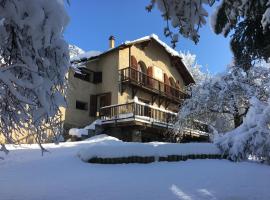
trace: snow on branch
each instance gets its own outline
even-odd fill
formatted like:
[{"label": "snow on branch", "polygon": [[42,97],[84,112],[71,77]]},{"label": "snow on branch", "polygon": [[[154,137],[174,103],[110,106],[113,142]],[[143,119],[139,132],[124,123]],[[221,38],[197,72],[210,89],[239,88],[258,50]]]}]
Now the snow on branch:
[{"label": "snow on branch", "polygon": [[20,1],[12,0],[2,0],[0,3],[0,98],[0,133],[6,138],[8,142],[16,142],[12,134],[17,131],[24,129],[37,133],[36,138],[37,142],[41,143],[44,132],[43,126],[54,122],[56,113],[59,113],[59,106],[64,105],[64,100],[63,96],[65,79],[64,78],[69,62],[69,55],[68,46],[63,37],[63,32],[69,20],[62,0],[24,0]]}]

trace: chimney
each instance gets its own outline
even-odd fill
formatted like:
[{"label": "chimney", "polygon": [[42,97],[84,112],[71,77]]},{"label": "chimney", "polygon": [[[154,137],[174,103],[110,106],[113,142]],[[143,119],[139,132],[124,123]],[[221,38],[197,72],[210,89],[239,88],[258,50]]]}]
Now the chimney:
[{"label": "chimney", "polygon": [[114,36],[111,35],[109,38],[109,48],[111,49],[115,47],[115,40]]}]

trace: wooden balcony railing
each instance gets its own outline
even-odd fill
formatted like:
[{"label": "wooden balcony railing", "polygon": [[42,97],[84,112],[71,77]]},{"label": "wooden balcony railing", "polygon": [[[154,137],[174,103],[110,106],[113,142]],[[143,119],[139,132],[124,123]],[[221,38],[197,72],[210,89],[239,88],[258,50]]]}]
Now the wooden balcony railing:
[{"label": "wooden balcony railing", "polygon": [[120,81],[123,82],[130,82],[140,87],[142,87],[150,90],[151,91],[166,97],[171,98],[178,100],[183,99],[187,97],[187,94],[178,88],[172,86],[158,80],[142,72],[137,70],[130,67],[128,67],[123,69],[119,70]]},{"label": "wooden balcony railing", "polygon": [[176,119],[177,114],[169,111],[162,110],[146,104],[135,102],[130,102],[132,103],[121,104],[109,106],[102,107],[100,110],[100,114],[101,120],[109,122],[130,120],[135,120],[133,121],[139,120],[143,122],[150,123],[154,123],[167,126],[172,125],[172,124]]}]

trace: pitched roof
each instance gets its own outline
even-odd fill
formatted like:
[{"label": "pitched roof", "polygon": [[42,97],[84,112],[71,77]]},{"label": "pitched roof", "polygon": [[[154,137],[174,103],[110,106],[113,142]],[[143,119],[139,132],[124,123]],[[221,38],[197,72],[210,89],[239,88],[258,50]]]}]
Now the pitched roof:
[{"label": "pitched roof", "polygon": [[77,57],[79,59],[74,59],[70,62],[73,63],[78,63],[83,62],[94,59],[111,52],[120,48],[131,46],[135,44],[153,40],[163,47],[166,52],[172,57],[177,64],[177,66],[176,64],[177,69],[182,76],[184,80],[187,84],[191,83],[195,83],[194,79],[192,75],[182,61],[182,58],[178,52],[173,49],[165,43],[159,39],[157,35],[153,34],[131,41],[126,41],[120,45],[110,49],[104,52],[96,54],[86,53]]}]

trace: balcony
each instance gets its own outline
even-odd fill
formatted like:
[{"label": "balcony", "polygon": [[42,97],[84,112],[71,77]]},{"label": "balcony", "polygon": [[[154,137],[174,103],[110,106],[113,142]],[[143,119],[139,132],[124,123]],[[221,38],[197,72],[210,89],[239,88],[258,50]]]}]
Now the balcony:
[{"label": "balcony", "polygon": [[102,107],[100,110],[100,116],[103,125],[115,125],[119,126],[126,125],[141,125],[154,127],[154,126],[158,127],[167,128],[172,128],[174,123],[176,119],[177,113],[175,113],[165,110],[146,104],[138,102],[130,102],[132,103],[121,104]]},{"label": "balcony", "polygon": [[[182,100],[188,97],[188,95],[183,91],[179,88],[174,87],[158,80],[142,72],[137,70],[130,67],[128,67],[123,69],[119,70],[120,82],[123,84],[129,84],[138,89],[142,89],[150,93],[155,97],[160,97],[168,101],[172,101],[172,102],[177,104],[181,103]],[[136,92],[137,91],[133,92],[132,96],[134,97]]]},{"label": "balcony", "polygon": [[[121,127],[128,128],[128,130],[132,129],[132,126],[150,127],[153,128],[163,130],[173,129],[175,122],[177,118],[177,113],[166,110],[161,109],[150,105],[139,102],[130,102],[132,103],[121,104],[102,107],[100,110],[100,114],[101,124],[104,127]],[[202,122],[197,122],[194,127],[188,127],[183,129],[182,134],[182,142],[189,141],[206,141],[209,139],[208,126],[205,124],[200,123]]]}]

